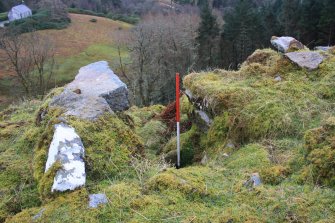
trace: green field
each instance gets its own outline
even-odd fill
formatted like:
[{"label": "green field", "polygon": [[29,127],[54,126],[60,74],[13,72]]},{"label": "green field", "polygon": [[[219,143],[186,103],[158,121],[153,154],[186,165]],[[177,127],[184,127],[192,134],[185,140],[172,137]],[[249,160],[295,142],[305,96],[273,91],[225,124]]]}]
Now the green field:
[{"label": "green field", "polygon": [[[56,85],[60,86],[73,80],[77,73],[80,68],[84,66],[97,61],[104,60],[108,62],[112,70],[117,74],[119,70],[119,61],[118,50],[116,46],[110,45],[100,45],[96,44],[98,45],[93,45],[89,47],[83,52],[75,56],[68,58],[61,58],[56,61],[58,65],[56,69],[55,81]],[[130,61],[128,53],[124,47],[121,53],[122,60],[127,63]]]}]

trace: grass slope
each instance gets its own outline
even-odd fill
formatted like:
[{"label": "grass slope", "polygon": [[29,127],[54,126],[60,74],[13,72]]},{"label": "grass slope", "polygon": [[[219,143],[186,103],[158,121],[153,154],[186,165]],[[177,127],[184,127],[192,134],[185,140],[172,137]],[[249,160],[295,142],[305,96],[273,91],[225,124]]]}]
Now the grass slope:
[{"label": "grass slope", "polygon": [[[50,176],[42,173],[46,152],[51,139],[50,125],[56,121],[60,111],[49,111],[46,120],[39,125],[34,124],[34,114],[42,107],[47,109],[48,99],[43,102],[35,101],[11,107],[0,114],[0,167],[2,171],[0,175],[0,221],[11,222],[31,222],[36,215],[34,222],[196,222],[215,222],[219,223],[236,222],[305,222],[333,223],[335,218],[334,162],[335,158],[335,95],[333,91],[333,79],[335,75],[334,56],[330,54],[318,71],[310,72],[291,64],[278,53],[270,50],[257,51],[238,71],[220,71],[192,74],[184,79],[185,85],[199,98],[206,99],[205,108],[214,121],[208,132],[201,132],[195,125],[183,135],[183,144],[187,149],[187,155],[203,157],[205,153],[208,160],[201,165],[188,156],[182,156],[193,162],[181,169],[170,168],[163,158],[155,155],[161,151],[173,149],[174,138],[166,142],[167,127],[158,116],[166,108],[158,105],[145,108],[133,108],[116,116],[105,116],[95,122],[86,122],[70,118],[70,124],[76,128],[87,150],[86,156],[88,181],[86,187],[73,192],[50,195]],[[96,209],[87,208],[90,193],[106,193],[109,202]],[[263,183],[256,188],[246,183],[253,173],[259,173]],[[191,117],[195,108],[183,97],[182,110]],[[135,149],[142,151],[144,145],[146,157],[128,156]],[[239,125],[239,131],[235,128],[236,120],[244,120],[243,125]],[[282,78],[280,82],[272,81],[279,72]]]}]

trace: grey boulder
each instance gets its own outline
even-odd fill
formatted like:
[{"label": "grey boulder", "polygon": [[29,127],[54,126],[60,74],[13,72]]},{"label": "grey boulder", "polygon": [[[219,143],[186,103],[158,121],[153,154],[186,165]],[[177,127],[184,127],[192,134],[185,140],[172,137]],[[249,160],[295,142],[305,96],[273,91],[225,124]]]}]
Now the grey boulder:
[{"label": "grey boulder", "polygon": [[273,36],[271,39],[271,44],[281,52],[284,53],[297,50],[304,49],[305,47],[302,43],[295,39],[295,38],[287,36],[279,37]]},{"label": "grey boulder", "polygon": [[85,153],[83,144],[80,138],[77,134],[73,128],[63,123],[55,124],[55,130],[51,144],[49,148],[48,156],[45,168],[45,173],[57,162],[61,163],[61,167],[56,173],[51,191],[60,191],[73,190],[77,188],[85,185],[86,179],[85,164],[83,159]]},{"label": "grey boulder", "polygon": [[320,54],[317,52],[308,51],[304,52],[296,52],[286,53],[285,56],[300,67],[303,68],[305,68],[309,70],[313,70],[317,69],[324,59],[324,57]]},{"label": "grey boulder", "polygon": [[113,113],[113,111],[122,111],[129,108],[128,91],[126,84],[121,81],[118,76],[115,75],[108,65],[107,61],[100,61],[81,68],[78,74],[72,82],[67,85],[62,93],[52,99],[50,106],[60,107],[65,110],[65,115],[70,115],[85,119],[95,119],[105,112]]}]

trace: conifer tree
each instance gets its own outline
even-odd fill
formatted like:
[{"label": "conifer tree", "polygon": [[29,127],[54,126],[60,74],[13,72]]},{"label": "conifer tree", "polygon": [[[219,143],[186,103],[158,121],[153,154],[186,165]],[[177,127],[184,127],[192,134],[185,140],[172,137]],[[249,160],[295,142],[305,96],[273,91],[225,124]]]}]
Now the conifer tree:
[{"label": "conifer tree", "polygon": [[318,26],[321,32],[321,36],[323,44],[328,45],[334,45],[335,43],[335,13],[334,15],[335,9],[335,1],[333,0],[325,0],[324,2],[323,9],[321,12],[321,16],[319,26]]},{"label": "conifer tree", "polygon": [[301,14],[300,7],[299,8],[301,0],[283,0],[282,7],[281,20],[283,24],[285,33],[284,34],[289,36],[293,36],[296,38],[300,39],[300,34],[298,26],[298,22],[300,19],[300,12]]},{"label": "conifer tree", "polygon": [[317,45],[322,44],[322,40],[320,39],[318,27],[321,16],[322,6],[323,6],[322,1],[318,0],[304,0],[301,6],[301,15],[298,29],[300,30],[301,36],[301,41],[302,41],[308,46],[313,47]]},{"label": "conifer tree", "polygon": [[198,44],[198,52],[199,62],[198,64],[199,68],[206,68],[216,66],[217,63],[215,59],[217,55],[215,47],[217,43],[219,35],[219,29],[218,24],[216,18],[212,13],[212,11],[207,0],[201,10],[201,21],[200,25],[198,29],[198,35],[196,39]]},{"label": "conifer tree", "polygon": [[240,0],[235,9],[235,10],[227,14],[225,18],[224,33],[224,37],[231,42],[232,48],[231,64],[235,69],[242,62],[256,49],[262,46],[264,37],[263,38],[264,30],[261,23],[260,15],[249,0]]}]

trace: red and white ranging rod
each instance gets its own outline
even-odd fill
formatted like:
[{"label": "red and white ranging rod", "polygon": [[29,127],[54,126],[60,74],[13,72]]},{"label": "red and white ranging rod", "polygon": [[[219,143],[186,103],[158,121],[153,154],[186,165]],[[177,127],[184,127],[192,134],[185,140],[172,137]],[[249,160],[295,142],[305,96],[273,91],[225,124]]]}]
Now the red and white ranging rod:
[{"label": "red and white ranging rod", "polygon": [[176,73],[176,114],[177,132],[177,159],[176,168],[179,169],[180,167],[180,77],[179,73]]}]

